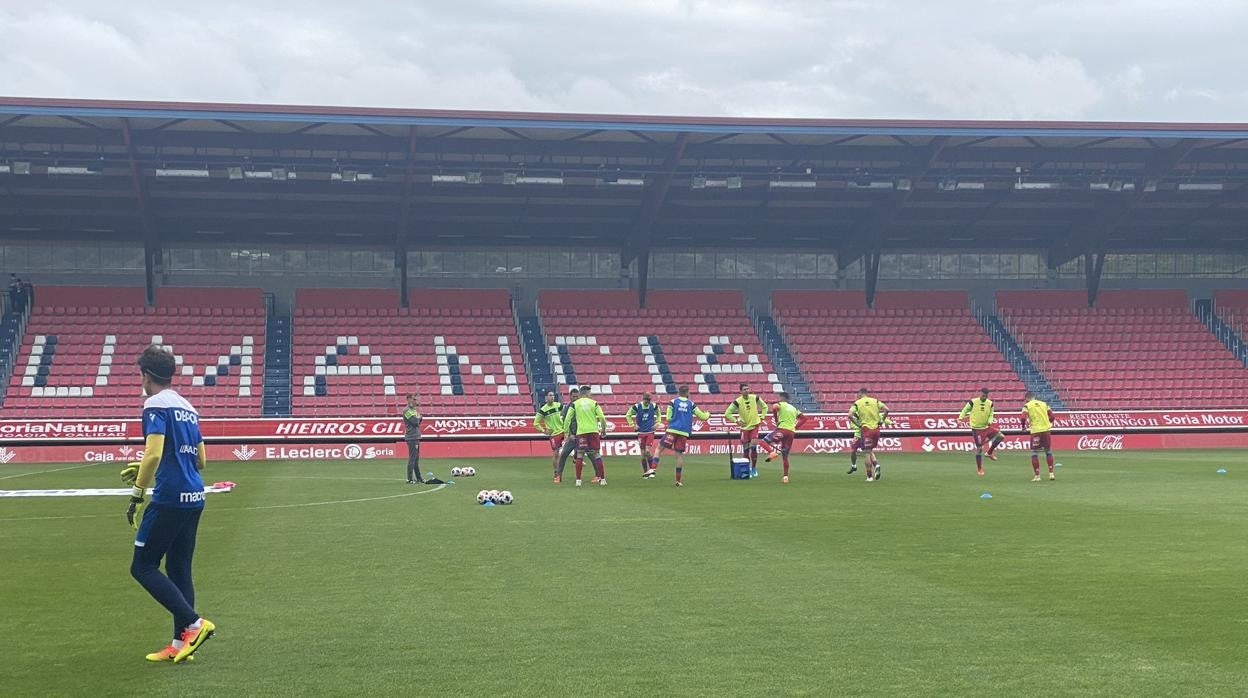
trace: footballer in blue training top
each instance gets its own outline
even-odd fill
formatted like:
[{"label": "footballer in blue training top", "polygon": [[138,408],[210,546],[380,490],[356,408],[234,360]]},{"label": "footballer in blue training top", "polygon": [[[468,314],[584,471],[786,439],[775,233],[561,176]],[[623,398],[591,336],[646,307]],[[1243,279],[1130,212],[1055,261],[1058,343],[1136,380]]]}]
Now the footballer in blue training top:
[{"label": "footballer in blue training top", "polygon": [[677,487],[683,487],[683,473],[684,455],[688,440],[694,427],[695,420],[707,420],[711,415],[699,407],[689,399],[689,389],[687,385],[683,385],[678,388],[678,397],[672,401],[667,410],[665,417],[667,425],[665,434],[660,444],[659,452],[653,460],[652,467],[657,471],[662,455],[668,450],[676,452],[675,483]]},{"label": "footballer in blue training top", "polygon": [[[138,359],[146,399],[142,416],[145,450],[141,461],[129,464],[122,472],[123,481],[134,485],[126,514],[128,522],[136,529],[131,574],[147,592],[174,616],[173,642],[163,649],[147,655],[148,661],[177,663],[189,660],[215,630],[215,625],[194,611],[194,589],[191,572],[199,521],[204,506],[205,490],[199,471],[205,466],[206,455],[197,410],[171,387],[177,364],[172,353],[153,344]],[[147,488],[153,485],[150,502],[146,498]],[[159,569],[163,558],[165,574]]]},{"label": "footballer in blue training top", "polygon": [[626,422],[637,432],[641,455],[641,464],[644,478],[651,479],[656,476],[657,466],[656,460],[657,446],[655,431],[658,424],[659,410],[657,404],[653,403],[650,393],[644,393],[640,402],[631,406],[625,416]]}]

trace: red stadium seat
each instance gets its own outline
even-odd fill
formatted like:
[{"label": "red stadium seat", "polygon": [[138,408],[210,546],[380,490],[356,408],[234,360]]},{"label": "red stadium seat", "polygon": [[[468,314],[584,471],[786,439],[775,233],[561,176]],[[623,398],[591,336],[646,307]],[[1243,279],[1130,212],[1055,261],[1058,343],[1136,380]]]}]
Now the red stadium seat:
[{"label": "red stadium seat", "polygon": [[[971,313],[966,295],[931,294],[934,299],[900,293],[877,297],[878,310],[865,308],[861,292],[778,292],[772,296],[773,313],[797,362],[825,409],[842,409],[852,401],[860,387],[867,387],[897,411],[956,411],[963,400],[985,385],[1000,392],[1021,391],[1021,382]],[[930,301],[946,305],[928,308]]]},{"label": "red stadium seat", "polygon": [[[16,372],[10,381],[3,409],[4,418],[82,417],[133,418],[143,403],[136,395],[132,361],[157,335],[181,357],[181,365],[191,369],[193,375],[177,375],[174,386],[196,404],[210,406],[222,416],[260,416],[263,391],[265,326],[263,307],[255,306],[251,317],[236,317],[227,322],[206,320],[211,317],[227,317],[226,309],[209,304],[194,309],[90,304],[113,292],[125,297],[124,291],[92,287],[81,294],[85,303],[75,306],[36,307],[29,319],[16,365],[27,367],[38,335],[58,335],[57,351],[46,380],[49,388],[61,388],[80,395],[51,398],[34,396],[36,389],[23,370]],[[222,356],[237,355],[244,364],[228,366],[228,375],[216,377],[216,386],[193,385],[195,377],[203,377],[205,368],[215,369]]]},{"label": "red stadium seat", "polygon": [[[1032,291],[1021,297],[1009,292],[998,293],[997,303],[1000,316],[1068,405],[1074,409],[1099,409],[1109,407],[1121,409],[1175,408],[1183,406],[1240,407],[1248,390],[1248,371],[1189,311],[1183,291],[1104,291],[1098,308],[1084,308],[1077,293]],[[1023,302],[1052,307],[1012,307]]]},{"label": "red stadium seat", "polygon": [[[310,317],[309,309],[296,306],[292,356],[293,367],[292,408],[294,416],[343,416],[345,411],[362,416],[396,414],[408,393],[418,393],[427,415],[466,416],[532,413],[533,405],[525,369],[523,351],[517,336],[507,296],[495,294],[478,303],[459,294],[462,305],[456,308],[427,305],[405,309],[380,305],[387,300],[367,298],[351,301],[348,308],[333,308],[326,319]],[[459,356],[460,385],[453,385],[447,354]],[[324,373],[325,395],[315,395],[314,385],[318,373]],[[436,297],[437,292],[413,289],[412,299]],[[339,338],[347,342],[346,354],[338,354]],[[343,291],[344,295],[372,293],[360,291]]]}]

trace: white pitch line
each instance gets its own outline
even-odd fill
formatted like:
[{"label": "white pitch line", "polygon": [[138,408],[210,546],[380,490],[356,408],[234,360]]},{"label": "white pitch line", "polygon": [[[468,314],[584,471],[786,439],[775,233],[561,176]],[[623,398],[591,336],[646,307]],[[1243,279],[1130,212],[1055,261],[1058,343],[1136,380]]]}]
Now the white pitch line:
[{"label": "white pitch line", "polygon": [[286,475],[273,475],[265,479],[307,479],[330,480],[363,480],[378,481],[407,482],[396,477],[361,477],[339,476],[308,476]]},{"label": "white pitch line", "polygon": [[95,463],[87,463],[78,465],[59,468],[8,475],[0,477],[0,480],[5,480],[34,475],[59,472],[89,467],[96,465]]},{"label": "white pitch line", "polygon": [[[445,488],[449,485],[444,483],[430,490],[420,490],[376,497],[301,503],[218,509],[214,507],[209,511],[225,511],[258,510],[306,507],[377,501],[434,493]],[[0,518],[0,521],[32,521],[120,517],[120,514],[97,514],[93,515],[79,515],[57,516]]]},{"label": "white pitch line", "polygon": [[377,497],[302,503],[243,507],[242,510],[256,510],[290,508],[366,502],[385,500],[432,493],[447,487],[447,484],[441,484],[430,490],[421,490]]}]

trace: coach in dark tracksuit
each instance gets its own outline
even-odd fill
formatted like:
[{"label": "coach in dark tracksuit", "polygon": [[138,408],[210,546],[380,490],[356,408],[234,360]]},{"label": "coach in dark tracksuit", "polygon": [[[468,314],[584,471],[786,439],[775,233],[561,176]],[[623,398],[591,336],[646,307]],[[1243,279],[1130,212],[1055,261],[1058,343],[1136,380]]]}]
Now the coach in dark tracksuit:
[{"label": "coach in dark tracksuit", "polygon": [[409,395],[407,399],[407,407],[403,414],[405,429],[405,439],[408,450],[407,479],[407,484],[424,484],[419,465],[421,426],[423,417],[417,407],[417,396]]},{"label": "coach in dark tracksuit", "polygon": [[568,457],[577,450],[578,440],[576,436],[576,429],[575,414],[572,410],[572,404],[579,396],[578,388],[571,388],[569,396],[569,403],[564,406],[561,416],[565,425],[565,432],[568,436],[565,440],[559,455],[556,477],[561,479]]}]

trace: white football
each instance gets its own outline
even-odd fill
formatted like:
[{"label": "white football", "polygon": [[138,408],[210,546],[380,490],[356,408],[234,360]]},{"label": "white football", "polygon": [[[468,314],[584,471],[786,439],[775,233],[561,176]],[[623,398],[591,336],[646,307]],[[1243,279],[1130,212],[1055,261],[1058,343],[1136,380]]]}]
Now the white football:
[{"label": "white football", "polygon": [[454,477],[460,477],[463,473],[462,469],[458,467],[453,467],[451,470],[451,475]]},{"label": "white football", "polygon": [[489,492],[485,490],[482,490],[477,493],[476,499],[479,504],[484,504],[488,501],[491,501]]},{"label": "white football", "polygon": [[491,490],[487,492],[490,501],[498,504],[501,493],[497,490]]},{"label": "white football", "polygon": [[513,503],[514,499],[513,494],[509,491],[501,491],[498,498],[497,502],[501,504],[508,505]]},{"label": "white football", "polygon": [[477,473],[476,472],[475,467],[470,466],[466,468],[467,474],[470,476],[475,477]]}]

